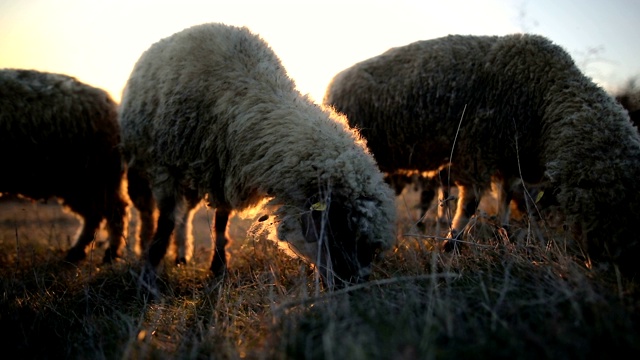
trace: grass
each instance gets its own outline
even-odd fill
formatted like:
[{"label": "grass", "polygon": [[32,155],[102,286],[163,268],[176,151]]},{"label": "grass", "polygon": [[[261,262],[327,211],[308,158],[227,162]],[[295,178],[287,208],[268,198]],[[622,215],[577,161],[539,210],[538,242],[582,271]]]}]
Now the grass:
[{"label": "grass", "polygon": [[140,283],[141,264],[132,253],[116,264],[100,265],[104,249],[100,239],[88,260],[76,266],[61,261],[79,223],[53,203],[33,205],[25,202],[0,200],[0,340],[3,350],[17,358],[122,359],[450,359],[476,358],[561,359],[635,358],[640,354],[640,292],[636,281],[620,277],[613,267],[596,264],[587,266],[562,229],[560,220],[549,219],[534,223],[525,218],[515,220],[510,237],[481,212],[465,237],[469,243],[456,253],[442,253],[437,250],[438,240],[424,235],[440,234],[437,224],[429,223],[425,231],[416,229],[415,203],[417,195],[409,190],[399,198],[398,245],[377,263],[372,280],[367,283],[332,292],[322,290],[310,265],[282,253],[275,244],[259,236],[245,236],[250,221],[233,219],[230,270],[225,278],[213,278],[207,271],[211,254],[206,209],[199,211],[194,228],[197,241],[194,260],[187,266],[175,267],[167,257],[160,276],[161,299],[150,299]]}]

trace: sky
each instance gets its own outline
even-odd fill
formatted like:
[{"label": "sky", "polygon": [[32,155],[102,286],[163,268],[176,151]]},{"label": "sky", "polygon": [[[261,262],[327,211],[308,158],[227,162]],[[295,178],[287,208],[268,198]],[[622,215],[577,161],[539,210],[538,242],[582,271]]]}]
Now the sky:
[{"label": "sky", "polygon": [[179,0],[0,0],[0,68],[19,68],[62,73],[76,77],[81,81],[108,91],[119,102],[122,90],[137,59],[153,43],[185,28],[201,23],[216,22],[247,27],[265,39],[280,58],[301,92],[320,102],[333,75],[355,63],[377,55],[392,47],[453,34],[496,35],[524,32],[544,35],[568,51],[581,69],[597,83],[610,92],[615,92],[633,78],[640,77],[640,0],[335,0],[261,1]]}]

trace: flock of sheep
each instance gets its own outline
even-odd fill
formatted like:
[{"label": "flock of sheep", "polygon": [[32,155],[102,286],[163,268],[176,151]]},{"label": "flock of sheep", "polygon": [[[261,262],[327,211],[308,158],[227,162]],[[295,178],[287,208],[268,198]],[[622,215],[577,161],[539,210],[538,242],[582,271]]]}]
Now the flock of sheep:
[{"label": "flock of sheep", "polygon": [[640,216],[640,135],[621,104],[581,73],[565,50],[539,35],[451,36],[404,45],[356,64],[334,76],[321,105],[298,92],[275,53],[263,39],[244,28],[217,24],[204,24],[189,28],[154,43],[138,60],[125,87],[120,105],[113,102],[107,93],[64,75],[13,69],[0,70],[0,159],[10,171],[0,178],[0,192],[40,199],[55,197],[84,220],[76,244],[67,252],[67,261],[81,261],[102,222],[106,221],[110,244],[103,261],[108,262],[120,256],[128,234],[129,202],[133,203],[140,216],[138,235],[146,272],[154,277],[173,237],[177,245],[176,263],[188,262],[191,254],[190,224],[194,211],[203,200],[215,210],[215,249],[210,271],[223,274],[227,266],[227,223],[231,214],[265,202],[270,216],[260,218],[276,229],[277,238],[315,264],[328,288],[366,281],[377,255],[393,246],[396,239],[396,213],[391,179],[401,174],[433,172],[459,190],[458,204],[444,249],[454,249],[481,198],[495,184],[500,191],[498,216],[506,227],[509,220],[509,204],[517,187],[541,186],[560,206],[575,239],[592,260],[614,262],[626,276],[634,276],[638,269],[640,237],[634,226]]}]

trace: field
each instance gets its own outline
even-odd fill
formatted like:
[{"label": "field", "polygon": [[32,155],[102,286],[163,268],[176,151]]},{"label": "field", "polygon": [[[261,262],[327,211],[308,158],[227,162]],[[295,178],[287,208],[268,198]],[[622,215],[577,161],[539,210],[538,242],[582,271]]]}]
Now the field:
[{"label": "field", "polygon": [[562,219],[551,214],[536,222],[523,217],[515,219],[509,233],[493,224],[491,200],[483,204],[460,252],[443,253],[438,250],[439,240],[431,236],[444,232],[444,226],[432,221],[417,229],[416,191],[408,188],[398,199],[398,245],[377,262],[373,278],[367,283],[332,292],[324,290],[310,264],[287,255],[259,232],[247,234],[253,220],[235,218],[231,222],[230,270],[225,277],[213,277],[207,272],[211,254],[209,227],[210,209],[202,208],[195,217],[194,231],[196,242],[194,262],[177,268],[169,256],[163,264],[159,282],[161,298],[150,298],[139,280],[141,265],[132,249],[118,264],[101,265],[105,234],[99,234],[90,258],[76,266],[62,261],[80,223],[53,200],[40,204],[17,199],[0,198],[0,274],[2,297],[0,301],[0,341],[3,351],[15,358],[124,359],[463,359],[467,358],[562,359],[637,358],[640,354],[640,290],[637,282],[621,277],[613,266],[587,263],[562,227]]}]

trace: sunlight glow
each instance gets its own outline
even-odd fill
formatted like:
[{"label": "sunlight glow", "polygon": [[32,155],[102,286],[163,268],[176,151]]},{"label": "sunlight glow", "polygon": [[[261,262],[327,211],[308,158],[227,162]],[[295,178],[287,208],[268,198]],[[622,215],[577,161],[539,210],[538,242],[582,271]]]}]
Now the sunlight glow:
[{"label": "sunlight glow", "polygon": [[[625,8],[615,0],[606,4],[616,15],[616,24],[611,26],[611,16],[599,16],[597,1],[586,1],[593,10],[574,12],[574,5],[562,0],[532,2],[508,0],[469,1],[465,0],[438,1],[428,0],[349,0],[343,1],[279,0],[268,2],[253,0],[223,1],[114,0],[110,1],[52,0],[5,0],[0,3],[0,68],[11,67],[65,73],[91,85],[106,89],[118,102],[129,74],[140,55],[154,42],[192,25],[208,22],[217,22],[248,27],[267,41],[278,55],[301,92],[321,102],[326,87],[333,76],[345,68],[394,47],[417,41],[453,34],[501,35],[525,30],[549,36],[577,57],[584,56],[589,49],[603,47],[602,54],[585,65],[597,83],[627,80],[630,75],[640,74],[637,47],[624,45],[633,43],[633,26],[619,20],[634,10]],[[611,58],[610,46],[614,46],[624,59]],[[584,44],[591,31],[598,42]],[[547,7],[553,7],[554,11],[546,11]]]},{"label": "sunlight glow", "polygon": [[[325,89],[333,75],[356,62],[378,54],[392,47],[423,39],[445,35],[452,32],[489,33],[515,31],[514,27],[509,25],[509,15],[494,2],[462,5],[462,1],[439,2],[431,4],[415,1],[331,1],[320,2],[298,1],[265,2],[241,1],[231,2],[205,1],[126,1],[122,0],[90,2],[68,0],[60,2],[37,0],[27,2],[11,0],[0,7],[0,48],[2,53],[0,67],[28,68],[63,73],[78,77],[81,81],[106,89],[117,102],[130,72],[140,55],[154,42],[192,25],[207,22],[223,22],[231,25],[246,26],[266,40],[278,55],[300,90],[320,102]],[[455,13],[455,19],[441,15]]]}]

